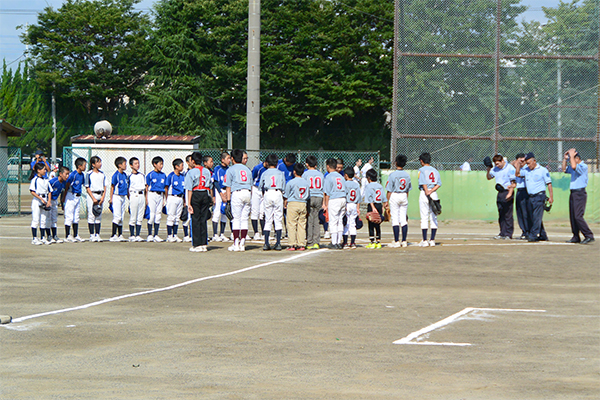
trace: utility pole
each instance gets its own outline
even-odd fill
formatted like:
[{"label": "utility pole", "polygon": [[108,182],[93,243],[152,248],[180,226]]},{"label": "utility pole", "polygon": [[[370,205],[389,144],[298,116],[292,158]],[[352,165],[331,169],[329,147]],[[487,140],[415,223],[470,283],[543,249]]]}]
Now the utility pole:
[{"label": "utility pole", "polygon": [[52,102],[51,107],[53,124],[52,125],[53,134],[51,146],[51,152],[52,164],[57,164],[57,134],[56,113],[56,109],[55,90],[52,93]]},{"label": "utility pole", "polygon": [[[560,139],[562,138],[562,111],[561,107],[562,103],[561,92],[562,81],[561,60],[557,60],[557,138]],[[557,143],[557,156],[558,164],[561,163],[564,155],[563,152],[563,142],[559,140]]]},{"label": "utility pole", "polygon": [[248,152],[250,165],[258,163],[260,144],[260,49],[261,7],[260,0],[249,0],[248,50],[247,83],[247,113],[246,136],[246,148]]}]

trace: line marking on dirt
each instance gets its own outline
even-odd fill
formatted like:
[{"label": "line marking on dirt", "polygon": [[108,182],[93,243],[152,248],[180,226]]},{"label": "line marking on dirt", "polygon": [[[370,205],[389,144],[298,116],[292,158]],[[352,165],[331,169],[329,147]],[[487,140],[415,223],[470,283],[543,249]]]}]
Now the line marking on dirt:
[{"label": "line marking on dirt", "polygon": [[440,244],[445,247],[452,246],[558,246],[556,245],[563,246],[569,246],[578,245],[575,243],[570,243],[548,242],[525,242],[521,243],[468,243]]},{"label": "line marking on dirt", "polygon": [[547,312],[544,310],[516,309],[478,308],[468,307],[448,317],[426,327],[420,330],[416,331],[401,339],[394,341],[393,344],[427,345],[446,346],[471,346],[471,343],[438,342],[419,341],[419,338],[435,330],[443,327],[455,322],[465,315],[475,311],[502,312],[518,312],[541,313]]},{"label": "line marking on dirt", "polygon": [[79,306],[25,316],[12,319],[12,324],[22,322],[30,319],[80,310],[128,298],[162,292],[179,288],[203,281],[231,276],[268,266],[293,261],[308,256],[320,253],[329,249],[321,249],[273,261],[263,263],[237,270],[225,273],[204,277],[191,280],[161,288],[143,291],[119,296],[101,300]]}]

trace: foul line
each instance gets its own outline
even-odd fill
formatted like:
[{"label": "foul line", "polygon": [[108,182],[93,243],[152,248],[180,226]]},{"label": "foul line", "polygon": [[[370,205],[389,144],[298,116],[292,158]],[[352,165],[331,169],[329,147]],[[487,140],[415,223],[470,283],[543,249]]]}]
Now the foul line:
[{"label": "foul line", "polygon": [[505,243],[492,242],[490,243],[467,243],[445,244],[443,243],[440,245],[445,247],[452,246],[554,246],[558,245],[563,246],[572,246],[577,244],[575,243],[571,243],[549,242],[537,242]]},{"label": "foul line", "polygon": [[448,346],[471,346],[470,343],[437,342],[414,341],[420,337],[430,332],[450,324],[454,322],[461,317],[473,311],[487,311],[510,312],[546,312],[546,310],[513,309],[478,308],[473,308],[469,307],[442,320],[428,326],[422,329],[412,333],[401,339],[394,341],[393,344],[429,345]]},{"label": "foul line", "polygon": [[204,277],[161,288],[128,294],[102,300],[75,307],[68,308],[25,316],[13,319],[12,323],[18,323],[26,320],[84,309],[95,306],[128,298],[150,294],[171,290],[207,280],[225,277],[253,270],[275,264],[283,263],[291,261],[328,250],[326,249],[319,249],[321,250],[312,251],[282,259],[268,262],[237,270],[221,274]]}]

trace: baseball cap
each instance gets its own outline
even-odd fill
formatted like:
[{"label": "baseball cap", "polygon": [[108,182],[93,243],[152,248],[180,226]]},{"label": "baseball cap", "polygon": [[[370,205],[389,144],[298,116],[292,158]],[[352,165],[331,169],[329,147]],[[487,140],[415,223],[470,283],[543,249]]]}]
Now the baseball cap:
[{"label": "baseball cap", "polygon": [[43,155],[43,152],[41,150],[37,150],[35,153],[35,155]]},{"label": "baseball cap", "polygon": [[530,158],[535,158],[535,156],[533,152],[529,152],[525,157],[525,160],[532,159]]}]

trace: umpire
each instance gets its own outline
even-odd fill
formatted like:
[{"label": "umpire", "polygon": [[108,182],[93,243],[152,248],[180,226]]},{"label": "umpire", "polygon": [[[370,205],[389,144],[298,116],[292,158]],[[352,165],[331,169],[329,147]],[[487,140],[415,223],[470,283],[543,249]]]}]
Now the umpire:
[{"label": "umpire", "polygon": [[[587,197],[586,189],[588,182],[588,166],[583,162],[579,153],[573,148],[565,153],[562,165],[562,170],[566,173],[571,175],[569,205],[570,220],[573,236],[568,242],[575,243],[587,244],[595,240],[592,232],[588,225],[584,219]],[[580,231],[584,237],[583,241],[580,241]]]},{"label": "umpire", "polygon": [[500,233],[493,239],[512,239],[514,228],[513,206],[514,202],[514,198],[513,193],[516,186],[515,167],[505,161],[503,155],[497,154],[492,159],[494,167],[487,165],[487,179],[490,180],[495,178],[497,194],[497,205],[499,217],[498,220],[500,228]]}]

